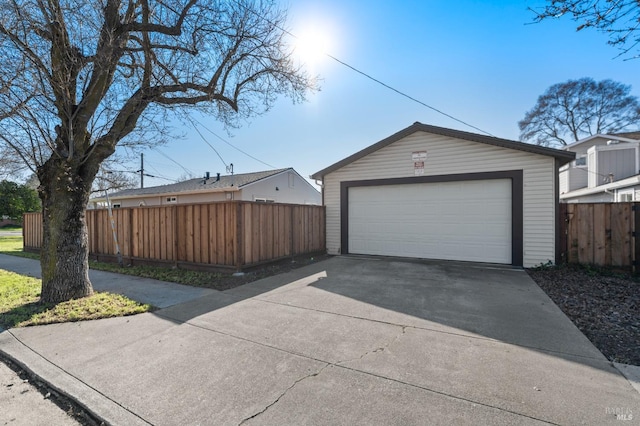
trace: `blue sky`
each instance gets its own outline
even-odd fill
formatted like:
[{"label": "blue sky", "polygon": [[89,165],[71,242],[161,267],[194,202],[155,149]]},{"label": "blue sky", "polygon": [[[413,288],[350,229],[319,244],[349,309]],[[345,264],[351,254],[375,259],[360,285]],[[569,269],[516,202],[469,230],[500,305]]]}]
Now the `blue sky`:
[{"label": "blue sky", "polygon": [[[289,26],[294,34],[300,34],[310,27],[326,33],[329,54],[434,107],[499,137],[516,140],[520,137],[517,124],[549,85],[577,78],[612,79],[633,86],[632,94],[640,97],[640,82],[637,78],[640,61],[617,58],[618,50],[606,44],[606,36],[595,31],[575,31],[576,24],[568,18],[532,24],[534,15],[528,9],[544,6],[542,1],[485,1],[459,0],[383,1],[329,0],[292,0],[282,4],[289,9]],[[325,56],[309,68],[322,78],[320,92],[309,95],[307,103],[293,105],[287,98],[280,99],[270,111],[228,134],[222,125],[208,117],[196,116],[198,121],[233,145],[270,166],[242,154],[203,129],[202,133],[219,152],[226,163],[233,163],[235,172],[240,173],[292,166],[305,177],[418,121],[429,124],[473,132],[477,131],[398,95]],[[182,136],[159,149],[199,177],[207,171],[225,173],[225,166],[215,153],[192,128],[176,128]],[[144,152],[146,173],[177,179],[186,171],[156,152],[149,150]],[[168,180],[145,178],[145,186],[165,184]],[[133,162],[126,168],[137,171],[139,164]]]}]

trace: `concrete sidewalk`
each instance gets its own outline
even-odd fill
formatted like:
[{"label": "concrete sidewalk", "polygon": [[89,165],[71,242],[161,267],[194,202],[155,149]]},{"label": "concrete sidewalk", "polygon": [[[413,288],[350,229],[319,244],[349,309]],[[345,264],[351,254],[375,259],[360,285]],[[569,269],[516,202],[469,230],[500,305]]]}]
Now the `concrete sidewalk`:
[{"label": "concrete sidewalk", "polygon": [[[215,290],[200,288],[122,274],[94,270],[90,270],[89,276],[95,290],[100,291],[122,294],[141,303],[147,303],[159,308],[163,308],[192,300],[215,293]],[[33,277],[41,278],[40,264],[38,260],[0,254],[0,269],[6,270]]]},{"label": "concrete sidewalk", "polygon": [[122,318],[14,329],[0,333],[0,350],[80,402],[110,424],[211,424],[310,425],[429,424],[620,424],[617,415],[633,416],[632,425],[640,416],[640,394],[573,325],[523,271],[443,262],[409,262],[339,257],[223,292],[213,292],[151,313]]}]

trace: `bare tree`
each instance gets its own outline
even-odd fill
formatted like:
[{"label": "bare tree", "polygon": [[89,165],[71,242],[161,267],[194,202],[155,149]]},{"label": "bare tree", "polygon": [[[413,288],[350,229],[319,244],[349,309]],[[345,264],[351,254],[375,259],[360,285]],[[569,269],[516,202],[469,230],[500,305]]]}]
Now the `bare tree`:
[{"label": "bare tree", "polygon": [[135,188],[139,185],[134,174],[121,170],[116,170],[112,168],[113,164],[105,167],[104,163],[97,175],[91,193],[94,194],[102,194],[103,196],[104,191],[112,192],[127,189]]},{"label": "bare tree", "polygon": [[631,86],[607,79],[597,82],[590,78],[582,78],[552,85],[538,99],[536,104],[518,124],[521,131],[520,140],[546,146],[555,145],[563,146],[593,134],[614,133],[632,127],[637,128],[640,122],[640,104],[635,96],[630,96]]},{"label": "bare tree", "polygon": [[7,147],[3,147],[0,143],[0,179],[5,179],[9,178],[15,181],[20,176],[28,172],[28,168],[21,159],[13,150]]},{"label": "bare tree", "polygon": [[[626,55],[637,49],[640,44],[640,3],[636,0],[549,0],[547,5],[540,11],[532,10],[536,14],[535,21],[539,22],[543,20],[563,17],[568,15],[578,24],[577,31],[587,28],[594,28],[608,35],[610,45],[618,47],[621,51],[620,55]],[[637,58],[638,54],[631,56]]]},{"label": "bare tree", "polygon": [[268,110],[278,95],[286,95],[297,101],[302,100],[307,90],[314,88],[314,81],[293,63],[284,36],[285,13],[269,0],[7,0],[0,4],[0,140],[35,171],[41,183],[39,194],[43,204],[42,301],[57,302],[92,294],[92,287],[88,275],[88,254],[85,212],[91,188],[102,163],[114,153],[118,145],[131,144],[163,129],[167,113],[195,107],[230,125]]}]

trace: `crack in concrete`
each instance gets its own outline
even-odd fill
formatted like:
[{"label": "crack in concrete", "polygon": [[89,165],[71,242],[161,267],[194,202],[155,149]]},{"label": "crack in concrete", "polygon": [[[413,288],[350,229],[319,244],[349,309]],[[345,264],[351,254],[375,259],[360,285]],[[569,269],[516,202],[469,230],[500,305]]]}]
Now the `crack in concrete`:
[{"label": "crack in concrete", "polygon": [[290,386],[281,393],[274,401],[269,404],[264,408],[256,413],[242,420],[237,426],[240,426],[253,419],[256,418],[264,413],[277,403],[290,391],[301,382],[310,378],[315,377],[322,373],[326,368],[333,364],[327,362],[324,366],[314,373],[309,374],[302,377],[298,379]]},{"label": "crack in concrete", "polygon": [[545,353],[572,356],[577,358],[590,360],[600,362],[606,364],[611,364],[608,360],[593,356],[545,348],[517,343],[511,343],[499,340],[494,338],[478,335],[442,330],[430,327],[415,325],[407,325],[399,323],[369,318],[355,315],[351,315],[320,309],[297,305],[289,303],[284,303],[266,299],[254,298],[254,300],[266,303],[315,312],[328,314],[348,318],[356,319],[376,323],[389,325],[408,328],[459,337],[484,341],[540,351]]},{"label": "crack in concrete", "polygon": [[386,350],[397,341],[404,335],[406,334],[406,329],[410,326],[398,326],[402,328],[400,333],[393,337],[390,341],[383,345],[377,348],[368,351],[356,358],[339,361],[334,364],[337,366],[354,361],[362,360],[366,356],[385,351]]}]

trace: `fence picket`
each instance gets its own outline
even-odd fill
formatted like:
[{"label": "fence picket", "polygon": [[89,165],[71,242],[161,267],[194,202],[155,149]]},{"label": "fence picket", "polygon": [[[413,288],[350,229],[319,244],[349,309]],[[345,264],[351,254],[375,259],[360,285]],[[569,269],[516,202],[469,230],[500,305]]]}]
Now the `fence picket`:
[{"label": "fence picket", "polygon": [[560,221],[562,228],[560,233],[566,235],[561,246],[562,258],[568,263],[578,263],[629,269],[634,268],[634,260],[637,252],[636,245],[640,245],[640,239],[633,236],[636,227],[636,223],[640,222],[640,213],[633,210],[633,203],[577,203],[561,205],[561,211],[564,215]]},{"label": "fence picket", "polygon": [[[214,266],[241,268],[298,254],[325,251],[325,207],[284,204],[263,204],[241,201],[202,204],[162,206],[150,206],[118,209],[114,210],[114,220],[118,239],[123,255],[128,261],[139,260],[207,264]],[[105,210],[86,210],[90,255],[115,255],[115,247]],[[37,251],[42,246],[42,213],[26,213],[23,221],[24,248]]]}]

